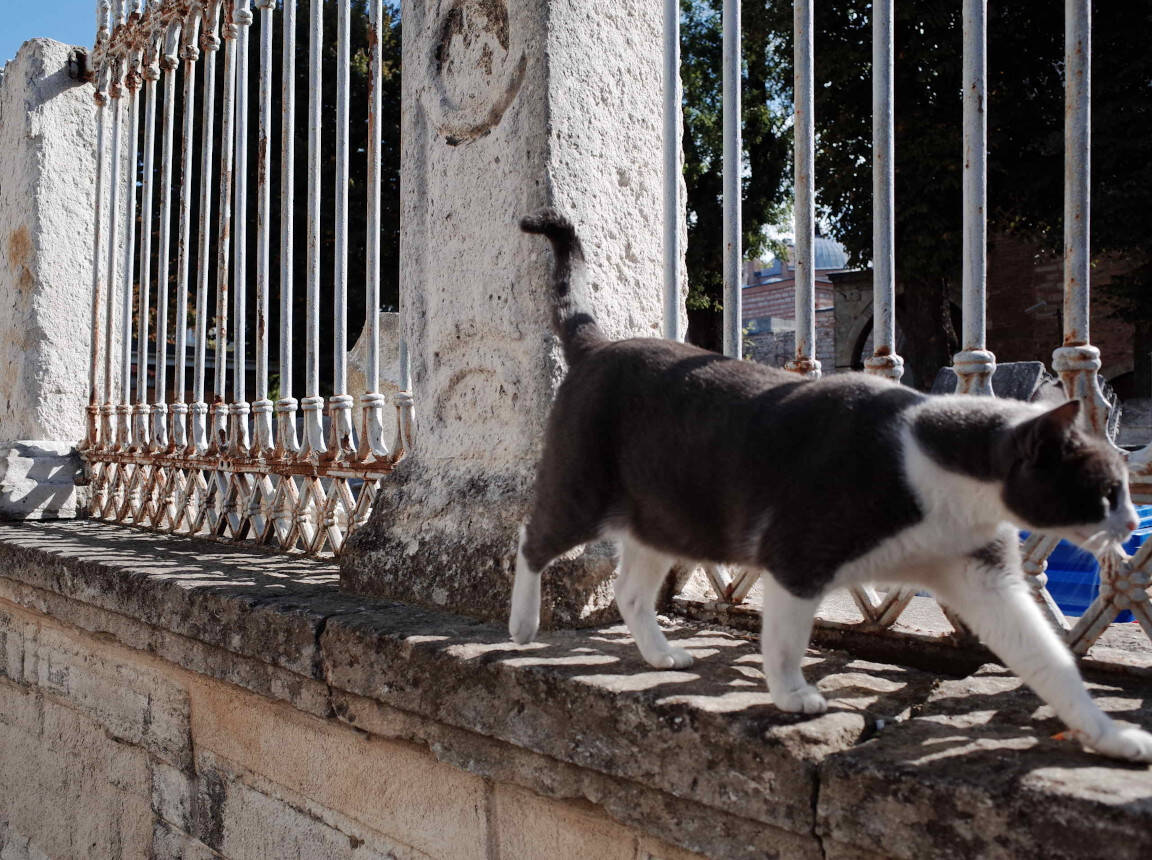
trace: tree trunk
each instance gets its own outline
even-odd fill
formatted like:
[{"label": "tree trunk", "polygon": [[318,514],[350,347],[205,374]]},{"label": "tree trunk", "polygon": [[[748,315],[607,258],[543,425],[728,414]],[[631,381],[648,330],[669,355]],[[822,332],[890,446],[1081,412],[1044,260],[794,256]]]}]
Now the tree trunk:
[{"label": "tree trunk", "polygon": [[687,310],[688,324],[686,335],[686,341],[701,348],[717,352],[723,352],[723,315],[721,311],[710,309],[691,309]]},{"label": "tree trunk", "polygon": [[1134,376],[1131,396],[1140,397],[1152,397],[1152,320],[1137,319],[1134,323],[1133,348],[1133,360]]},{"label": "tree trunk", "polygon": [[904,313],[901,326],[905,339],[905,368],[904,383],[921,390],[929,390],[940,368],[951,365],[952,357],[959,347],[959,340],[953,325],[948,283],[942,279],[907,280],[904,281]]}]

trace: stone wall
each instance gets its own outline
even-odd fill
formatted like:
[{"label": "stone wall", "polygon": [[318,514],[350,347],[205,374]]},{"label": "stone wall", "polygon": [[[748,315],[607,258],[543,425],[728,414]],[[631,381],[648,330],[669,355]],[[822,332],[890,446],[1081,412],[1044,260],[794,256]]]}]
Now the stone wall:
[{"label": "stone wall", "polygon": [[[92,523],[0,524],[0,857],[487,858],[498,860],[761,858],[1085,857],[1142,858],[1152,853],[1152,772],[1093,756],[1055,735],[1061,726],[1021,683],[998,666],[941,674],[828,650],[810,650],[805,672],[831,699],[828,713],[808,717],[778,712],[764,686],[755,642],[730,630],[666,622],[671,638],[698,658],[690,672],[659,672],[646,667],[622,627],[552,632],[530,646],[513,646],[501,625],[341,593],[331,564]],[[1124,721],[1152,725],[1152,686],[1115,675],[1092,689],[1105,708]]]},{"label": "stone wall", "polygon": [[[687,860],[695,855],[611,818],[603,809],[580,797],[546,797],[518,783],[477,773],[480,758],[510,760],[514,750],[481,751],[482,739],[400,712],[296,674],[179,636],[106,610],[60,599],[0,576],[0,857],[238,858],[452,858],[579,857]],[[520,774],[536,770],[541,780],[562,783],[564,775],[541,758],[519,763]]]}]

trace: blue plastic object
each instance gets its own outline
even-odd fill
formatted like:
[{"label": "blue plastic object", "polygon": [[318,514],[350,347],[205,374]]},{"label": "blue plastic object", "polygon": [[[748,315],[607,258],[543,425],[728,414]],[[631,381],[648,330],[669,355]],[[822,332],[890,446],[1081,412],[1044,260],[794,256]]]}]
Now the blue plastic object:
[{"label": "blue plastic object", "polygon": [[[1097,597],[1099,589],[1099,567],[1095,557],[1063,539],[1049,557],[1046,570],[1048,591],[1065,614],[1071,616],[1082,616]],[[1140,523],[1139,527],[1124,545],[1125,552],[1132,554],[1152,535],[1152,505],[1136,506]],[[1114,619],[1119,622],[1134,621],[1131,611],[1124,610]]]}]

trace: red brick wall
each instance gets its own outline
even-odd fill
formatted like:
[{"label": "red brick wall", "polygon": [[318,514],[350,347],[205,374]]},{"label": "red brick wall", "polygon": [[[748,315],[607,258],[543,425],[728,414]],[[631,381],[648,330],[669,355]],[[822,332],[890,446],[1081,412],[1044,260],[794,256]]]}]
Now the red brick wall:
[{"label": "red brick wall", "polygon": [[[1052,351],[1062,344],[1063,276],[1061,259],[1052,255],[1038,256],[1032,246],[1016,238],[997,236],[990,239],[988,259],[988,345],[999,361],[1039,360],[1050,366]],[[1113,307],[1101,289],[1127,268],[1122,261],[1105,259],[1096,261],[1091,273],[1090,341],[1100,349],[1105,377],[1112,377],[1132,369],[1133,325],[1113,316]]]},{"label": "red brick wall", "polygon": [[[783,281],[749,287],[742,289],[742,307],[744,320],[750,320],[762,317],[772,317],[782,319],[795,319],[794,281],[790,279]],[[833,304],[833,292],[830,282],[816,282],[816,308],[831,308]]]}]

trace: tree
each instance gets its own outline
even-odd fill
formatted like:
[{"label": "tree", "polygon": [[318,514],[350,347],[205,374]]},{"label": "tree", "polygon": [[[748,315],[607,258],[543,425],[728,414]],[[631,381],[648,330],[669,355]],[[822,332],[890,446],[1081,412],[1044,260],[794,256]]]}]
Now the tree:
[{"label": "tree", "polygon": [[[896,273],[905,290],[902,326],[907,337],[908,382],[926,387],[959,346],[949,310],[949,296],[960,277],[961,249],[962,32],[960,5],[952,0],[903,0],[895,5],[895,119]],[[988,11],[989,229],[1021,233],[1051,250],[1060,249],[1062,232],[1063,60],[1063,11],[1060,4],[1031,0],[996,5]],[[1152,127],[1152,60],[1146,50],[1152,17],[1150,5],[1095,3],[1093,13],[1093,251],[1119,252],[1146,264],[1152,243],[1152,160],[1149,155]],[[823,214],[857,266],[871,258],[871,8],[866,2],[815,4],[815,45],[818,200]],[[1144,301],[1151,278],[1147,266],[1129,276],[1130,311],[1152,319],[1152,302]],[[782,58],[791,56],[791,8],[775,4],[769,13]],[[791,76],[789,61],[775,64],[781,75]]]},{"label": "tree", "polygon": [[[722,345],[722,256],[723,250],[721,17],[718,0],[682,0],[681,32],[684,121],[684,176],[687,192],[688,245],[687,249],[689,341],[718,352]],[[790,162],[789,119],[773,51],[774,38],[764,4],[742,3],[744,76],[742,87],[743,144],[745,160],[742,187],[742,233],[746,257],[763,253],[766,243],[762,227],[782,220],[789,198],[788,169]]]}]

